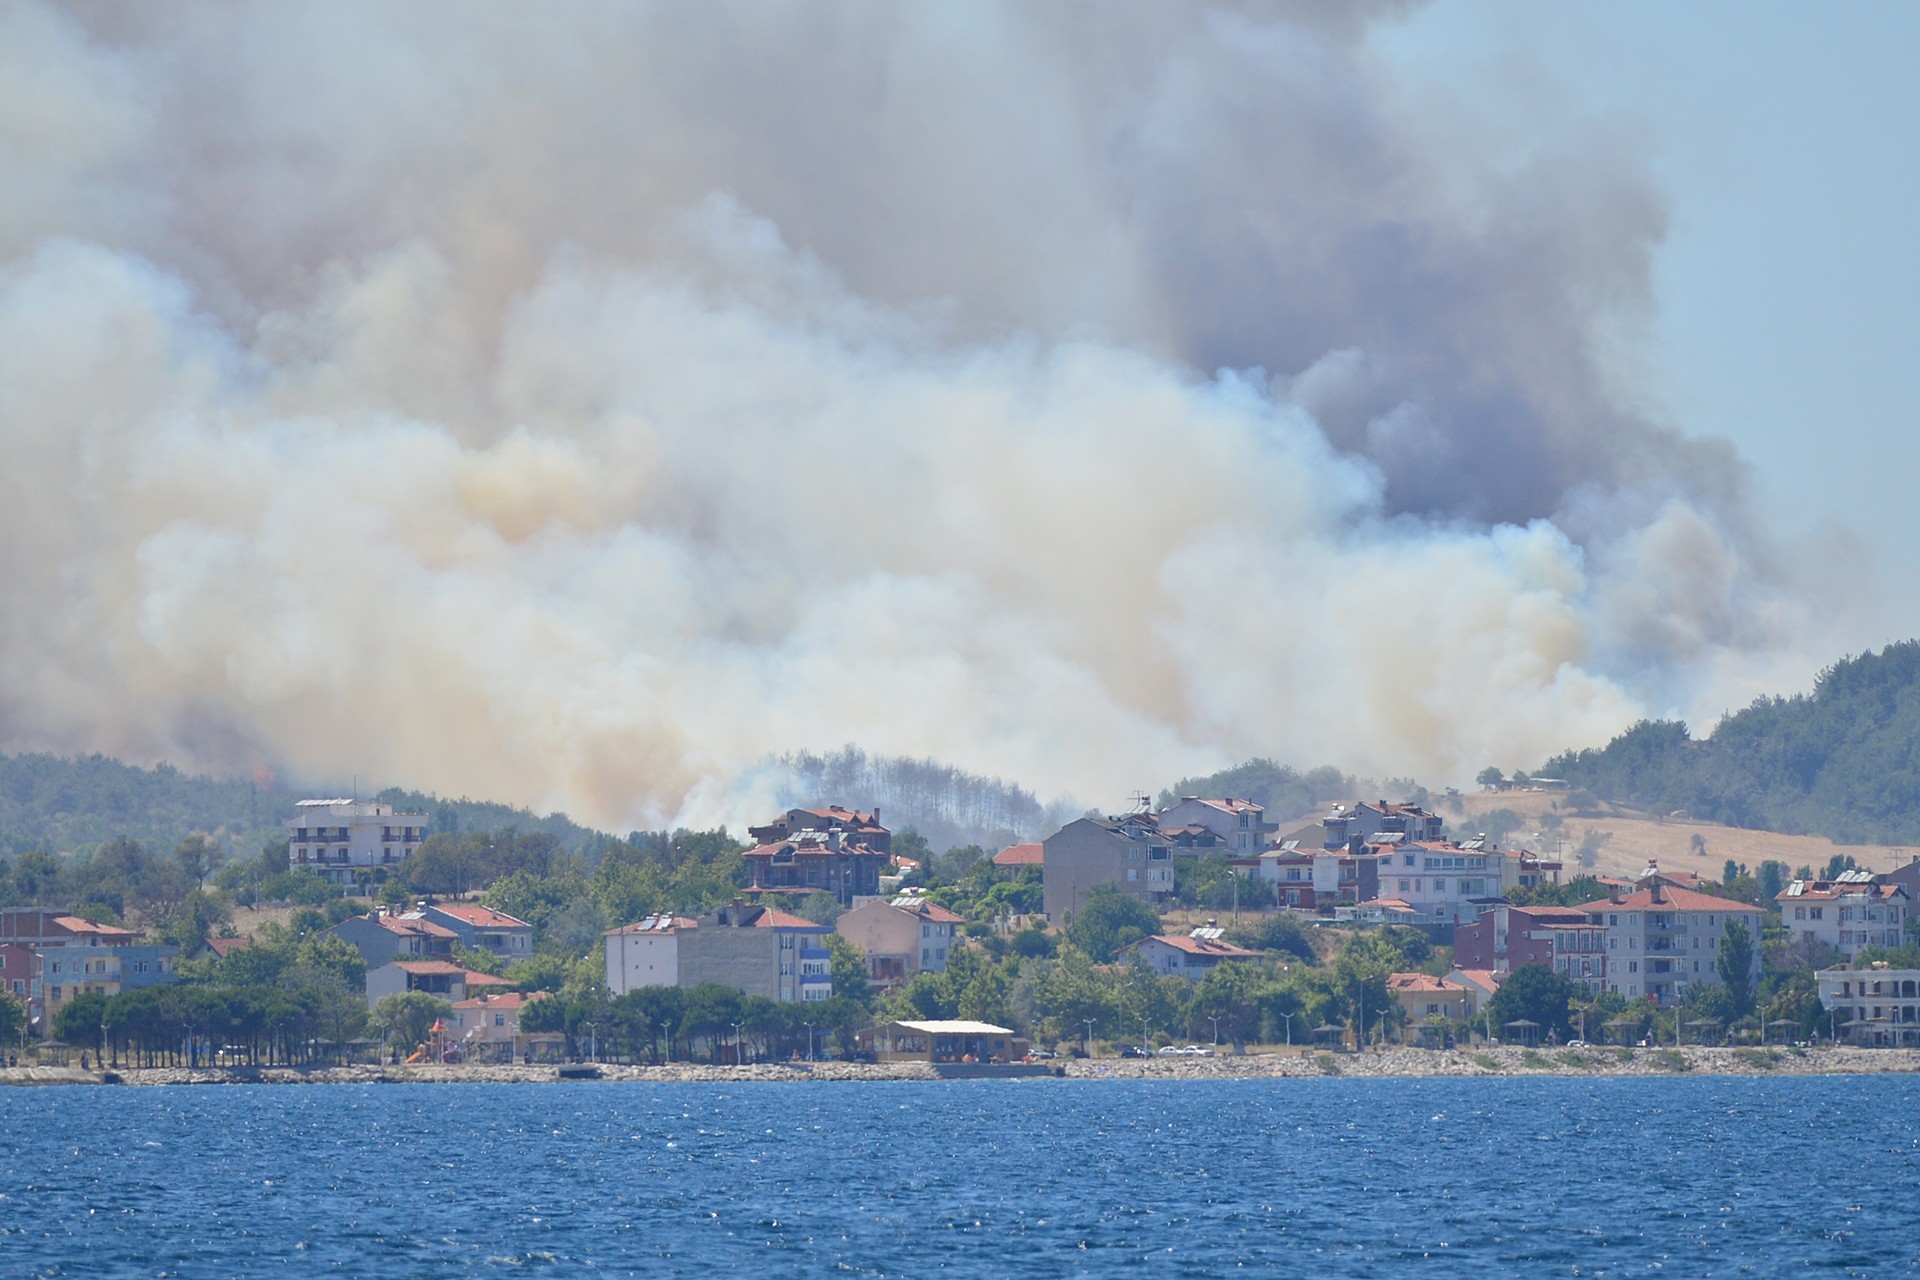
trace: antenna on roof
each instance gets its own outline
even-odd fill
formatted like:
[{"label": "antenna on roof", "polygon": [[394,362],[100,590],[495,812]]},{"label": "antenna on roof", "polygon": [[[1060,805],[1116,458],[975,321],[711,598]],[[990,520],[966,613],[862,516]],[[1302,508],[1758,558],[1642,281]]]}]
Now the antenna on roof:
[{"label": "antenna on roof", "polygon": [[1130,796],[1134,806],[1133,812],[1137,814],[1144,814],[1150,812],[1152,803],[1151,796],[1143,792],[1133,792]]}]

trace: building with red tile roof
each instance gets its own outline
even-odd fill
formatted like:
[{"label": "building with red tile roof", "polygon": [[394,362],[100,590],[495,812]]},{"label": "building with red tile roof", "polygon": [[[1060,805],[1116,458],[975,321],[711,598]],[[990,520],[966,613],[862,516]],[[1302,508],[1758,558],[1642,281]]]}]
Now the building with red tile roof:
[{"label": "building with red tile roof", "polygon": [[1611,896],[1579,905],[1593,923],[1606,929],[1606,989],[1631,999],[1644,995],[1663,1007],[1682,999],[1689,987],[1722,985],[1716,961],[1729,923],[1744,925],[1752,943],[1751,980],[1758,981],[1763,949],[1758,943],[1766,912],[1760,907],[1671,885],[1663,879],[1655,879],[1631,893],[1616,889]]},{"label": "building with red tile roof", "polygon": [[531,957],[534,930],[530,923],[478,903],[450,902],[427,905],[420,913],[424,919],[451,931],[462,946],[491,953],[511,963]]},{"label": "building with red tile roof", "polygon": [[1885,880],[1865,870],[1849,870],[1833,880],[1793,880],[1776,897],[1776,906],[1793,941],[1834,947],[1850,963],[1865,946],[1900,947],[1912,936],[1907,928],[1911,910],[1905,886]]},{"label": "building with red tile roof", "polygon": [[1036,842],[1010,845],[993,856],[992,861],[995,866],[1010,868],[1017,868],[1027,866],[1042,866],[1044,861],[1044,845]]}]

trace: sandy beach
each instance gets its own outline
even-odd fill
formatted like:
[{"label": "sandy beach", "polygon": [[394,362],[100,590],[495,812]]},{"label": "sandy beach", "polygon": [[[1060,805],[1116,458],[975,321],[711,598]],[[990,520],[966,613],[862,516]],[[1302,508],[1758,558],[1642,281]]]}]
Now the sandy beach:
[{"label": "sandy beach", "polygon": [[[1718,1075],[1906,1073],[1920,1071],[1920,1050],[1821,1048],[1544,1049],[1501,1048],[1447,1051],[1396,1049],[1366,1053],[1277,1053],[1137,1059],[1065,1059],[1056,1064],[1065,1078],[1081,1080],[1317,1078],[1330,1076],[1392,1078],[1484,1076]],[[428,1083],[548,1083],[560,1080],[559,1068],[549,1065],[413,1065],[315,1068],[122,1068],[103,1072],[60,1067],[0,1068],[0,1085],[121,1084],[137,1086],[239,1083],[309,1084]],[[935,1080],[933,1068],[919,1063],[872,1064],[823,1062],[734,1066],[597,1064],[601,1082],[763,1082]]]}]

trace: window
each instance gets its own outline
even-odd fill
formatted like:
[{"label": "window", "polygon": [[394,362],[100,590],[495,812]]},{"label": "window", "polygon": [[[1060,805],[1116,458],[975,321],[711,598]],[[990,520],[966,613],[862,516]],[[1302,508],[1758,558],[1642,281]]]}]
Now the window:
[{"label": "window", "polygon": [[1127,878],[1130,882],[1139,880],[1139,873],[1137,868],[1129,868],[1127,874]]}]

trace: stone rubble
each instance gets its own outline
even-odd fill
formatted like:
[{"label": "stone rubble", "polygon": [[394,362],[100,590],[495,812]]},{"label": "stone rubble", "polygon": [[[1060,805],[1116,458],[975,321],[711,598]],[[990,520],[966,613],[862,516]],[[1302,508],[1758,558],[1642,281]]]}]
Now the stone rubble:
[{"label": "stone rubble", "polygon": [[[1056,1065],[1068,1079],[1215,1079],[1351,1077],[1390,1078],[1551,1075],[1792,1074],[1855,1074],[1920,1072],[1920,1050],[1833,1048],[1798,1050],[1789,1048],[1529,1049],[1501,1047],[1453,1050],[1390,1049],[1367,1053],[1302,1051],[1144,1058],[1061,1059]],[[550,1065],[418,1064],[313,1068],[109,1068],[107,1072],[129,1086],[234,1083],[312,1084],[556,1082],[560,1069]],[[599,1079],[610,1082],[703,1082],[936,1080],[932,1066],[920,1063],[868,1064],[825,1061],[731,1066],[692,1064],[649,1066],[598,1064]],[[103,1072],[69,1067],[0,1068],[0,1085],[102,1084]]]}]

